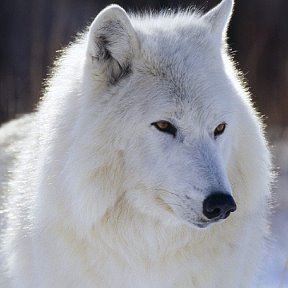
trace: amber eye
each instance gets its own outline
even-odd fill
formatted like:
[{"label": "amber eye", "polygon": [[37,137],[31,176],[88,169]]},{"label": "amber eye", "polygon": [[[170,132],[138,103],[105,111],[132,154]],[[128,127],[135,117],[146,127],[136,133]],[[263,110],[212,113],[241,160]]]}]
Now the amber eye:
[{"label": "amber eye", "polygon": [[222,122],[224,123],[219,124],[214,131],[214,137],[216,137],[222,134],[223,134],[223,131],[224,133],[226,127],[226,123]]},{"label": "amber eye", "polygon": [[177,130],[170,122],[162,120],[159,121],[151,123],[151,125],[158,129],[159,131],[167,133],[173,135],[174,138],[176,135]]}]

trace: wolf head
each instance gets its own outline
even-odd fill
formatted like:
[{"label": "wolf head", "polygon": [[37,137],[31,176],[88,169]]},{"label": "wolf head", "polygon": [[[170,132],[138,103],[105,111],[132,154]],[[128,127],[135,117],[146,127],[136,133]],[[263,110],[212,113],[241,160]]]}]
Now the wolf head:
[{"label": "wolf head", "polygon": [[204,15],[187,12],[129,17],[123,9],[116,5],[109,6],[98,15],[90,27],[86,41],[87,49],[84,71],[83,90],[85,94],[83,113],[87,114],[79,125],[85,135],[85,151],[81,152],[90,163],[85,189],[97,194],[98,214],[103,216],[106,210],[116,204],[120,197],[125,199],[130,207],[170,223],[188,223],[197,227],[205,227],[212,223],[225,219],[236,209],[232,188],[229,178],[233,161],[234,138],[239,114],[243,105],[240,94],[240,87],[230,75],[235,73],[226,55],[225,42],[227,26],[232,12],[233,0],[223,0],[219,5]]}]

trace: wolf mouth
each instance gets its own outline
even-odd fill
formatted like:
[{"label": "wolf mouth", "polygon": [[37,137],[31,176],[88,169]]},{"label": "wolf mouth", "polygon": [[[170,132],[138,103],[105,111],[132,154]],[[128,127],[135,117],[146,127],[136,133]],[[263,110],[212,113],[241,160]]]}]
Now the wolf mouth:
[{"label": "wolf mouth", "polygon": [[209,226],[213,224],[218,224],[216,223],[220,224],[225,221],[225,219],[219,218],[211,220],[200,219],[197,221],[189,221],[189,224],[196,226],[198,228],[207,228]]}]

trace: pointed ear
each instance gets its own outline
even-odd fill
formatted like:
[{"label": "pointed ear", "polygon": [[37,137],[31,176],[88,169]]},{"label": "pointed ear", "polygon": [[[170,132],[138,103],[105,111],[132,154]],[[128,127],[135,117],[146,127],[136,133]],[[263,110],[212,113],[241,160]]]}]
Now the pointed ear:
[{"label": "pointed ear", "polygon": [[124,76],[130,71],[133,56],[138,48],[138,42],[135,30],[133,28],[129,18],[124,9],[117,5],[110,5],[99,13],[89,28],[88,39],[88,45],[87,52],[88,60],[97,71],[97,75],[112,84],[116,82]]},{"label": "pointed ear", "polygon": [[228,25],[232,14],[234,4],[234,0],[222,0],[219,4],[207,13],[201,17],[207,23],[209,23],[212,32],[220,34],[222,41],[223,37],[225,37],[227,30]]}]

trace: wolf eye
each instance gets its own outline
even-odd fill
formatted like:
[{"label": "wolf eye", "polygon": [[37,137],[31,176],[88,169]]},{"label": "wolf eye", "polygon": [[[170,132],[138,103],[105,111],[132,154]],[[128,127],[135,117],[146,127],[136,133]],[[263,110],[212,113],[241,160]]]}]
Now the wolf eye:
[{"label": "wolf eye", "polygon": [[167,121],[162,120],[160,121],[159,121],[151,123],[152,126],[156,127],[159,131],[167,133],[173,135],[174,138],[176,135],[177,130],[171,123]]},{"label": "wolf eye", "polygon": [[224,133],[226,126],[226,122],[225,124],[224,122],[220,124],[215,128],[214,133],[214,137],[216,137],[222,134],[223,134],[223,131]]}]

